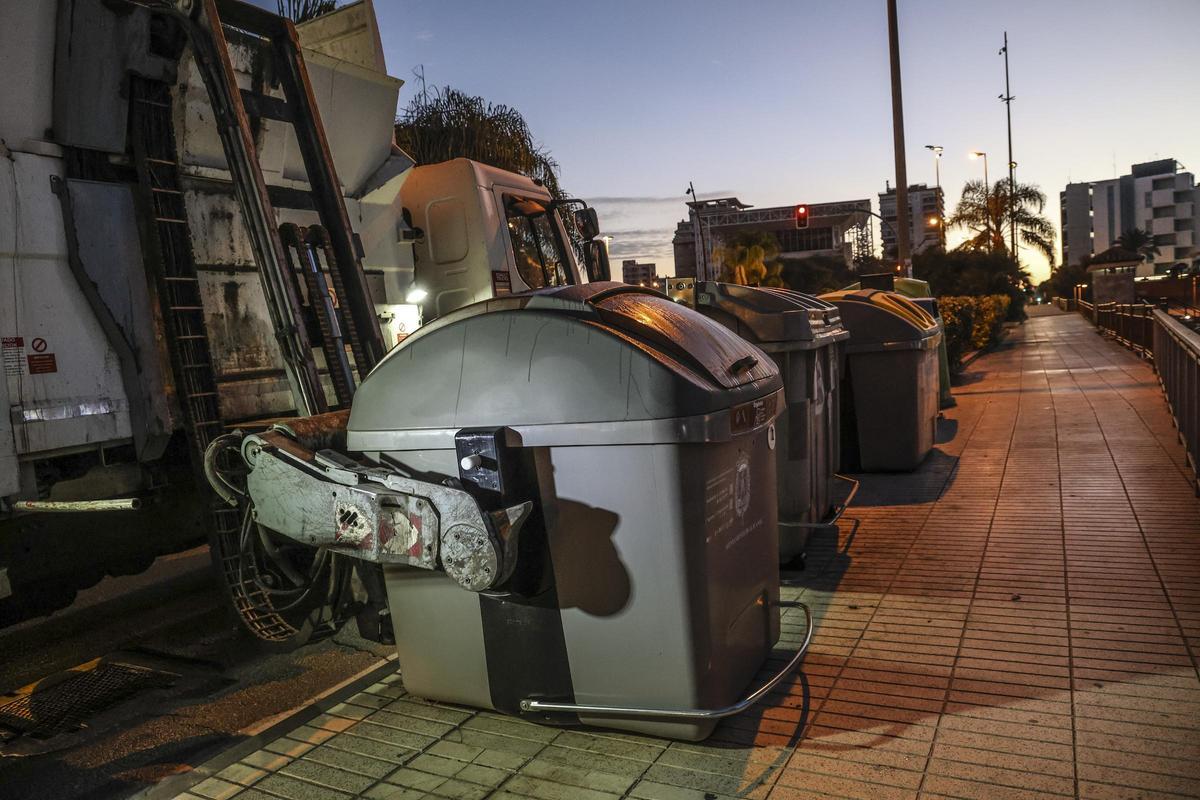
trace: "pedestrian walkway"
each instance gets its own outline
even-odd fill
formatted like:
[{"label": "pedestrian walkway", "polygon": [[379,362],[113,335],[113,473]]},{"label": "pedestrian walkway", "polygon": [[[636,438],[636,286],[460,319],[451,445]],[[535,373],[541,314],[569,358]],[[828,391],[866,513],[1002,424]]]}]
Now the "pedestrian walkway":
[{"label": "pedestrian walkway", "polygon": [[[1200,504],[1190,489],[1185,462],[1153,372],[1146,363],[1100,336],[1076,314],[1033,317],[1002,349],[974,362],[941,426],[938,448],[915,475],[869,476],[837,534],[813,539],[807,571],[792,575],[783,596],[810,604],[816,614],[816,635],[800,675],[750,715],[726,721],[707,743],[681,743],[620,734],[543,727],[504,716],[427,703],[405,695],[399,675],[390,675],[299,725],[213,763],[184,797],[311,800],[348,798],[639,798],[643,800],[722,800],[726,798],[1015,798],[1057,796],[1095,798],[1200,796]],[[787,610],[779,659],[801,634],[799,610]]]}]

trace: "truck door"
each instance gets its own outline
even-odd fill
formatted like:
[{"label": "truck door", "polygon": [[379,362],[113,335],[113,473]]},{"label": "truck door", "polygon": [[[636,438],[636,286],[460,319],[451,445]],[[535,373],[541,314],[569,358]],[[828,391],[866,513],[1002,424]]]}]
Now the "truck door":
[{"label": "truck door", "polygon": [[508,268],[507,283],[501,275],[493,273],[493,290],[496,295],[514,292],[576,284],[580,282],[579,270],[567,241],[565,231],[549,199],[545,197],[531,197],[528,192],[497,185],[493,191],[498,208],[501,212],[508,244],[505,253]]}]

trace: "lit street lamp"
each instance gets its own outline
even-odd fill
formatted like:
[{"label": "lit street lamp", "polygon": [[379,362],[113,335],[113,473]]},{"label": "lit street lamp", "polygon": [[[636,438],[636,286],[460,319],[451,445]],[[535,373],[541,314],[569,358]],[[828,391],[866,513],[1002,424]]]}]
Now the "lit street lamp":
[{"label": "lit street lamp", "polygon": [[990,227],[991,218],[990,195],[990,185],[988,177],[988,168],[987,153],[983,151],[974,151],[969,155],[972,160],[982,158],[984,167],[985,193],[985,221],[989,244],[989,252],[992,245]]},{"label": "lit street lamp", "polygon": [[934,154],[935,172],[935,179],[936,187],[940,196],[940,161],[944,148],[939,145],[925,145],[925,149],[929,150]]},{"label": "lit street lamp", "polygon": [[988,168],[987,153],[982,151],[974,151],[970,153],[970,157],[973,161],[982,157],[984,164],[985,187],[988,186]]}]

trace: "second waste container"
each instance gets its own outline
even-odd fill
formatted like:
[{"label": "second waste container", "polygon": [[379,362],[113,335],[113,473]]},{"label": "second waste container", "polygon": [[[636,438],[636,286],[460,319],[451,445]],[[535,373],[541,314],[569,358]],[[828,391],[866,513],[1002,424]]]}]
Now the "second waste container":
[{"label": "second waste container", "polygon": [[717,282],[698,282],[693,290],[696,310],[728,327],[769,354],[778,366],[785,385],[786,411],[777,422],[778,442],[776,449],[781,563],[790,563],[804,554],[810,529],[829,518],[836,499],[836,474],[839,464],[839,370],[842,345],[850,336],[841,323],[838,308],[813,296],[782,288],[753,287]]},{"label": "second waste container", "polygon": [[532,500],[535,513],[521,531],[513,577],[495,592],[470,593],[439,572],[388,566],[385,575],[405,687],[415,695],[562,723],[585,723],[674,738],[702,739],[716,726],[711,712],[739,703],[780,635],[774,422],[782,406],[782,385],[776,365],[762,351],[722,326],[652,291],[607,282],[487,300],[451,313],[415,332],[374,370],[355,395],[348,431],[348,447],[430,479],[474,480],[462,465],[504,473],[504,504]]},{"label": "second waste container", "polygon": [[941,338],[938,324],[927,312],[899,294],[875,290],[832,292],[821,297],[839,308],[843,325],[850,331],[850,339],[844,348],[846,355],[842,384],[843,468],[867,472],[884,471],[910,471],[919,466],[933,446],[938,408],[938,348]]}]

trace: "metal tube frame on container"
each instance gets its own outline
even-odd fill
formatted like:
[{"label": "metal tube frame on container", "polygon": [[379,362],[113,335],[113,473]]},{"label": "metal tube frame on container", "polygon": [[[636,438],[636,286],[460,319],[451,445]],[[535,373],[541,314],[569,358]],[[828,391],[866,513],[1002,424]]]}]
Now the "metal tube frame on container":
[{"label": "metal tube frame on container", "polygon": [[809,647],[814,630],[812,611],[804,603],[780,603],[780,604],[799,608],[804,612],[806,621],[805,633],[801,645],[784,666],[760,686],[738,702],[720,709],[681,709],[647,708],[552,702],[528,698],[522,700],[520,706],[523,711],[551,713],[559,712],[583,715],[598,715],[673,719],[691,721],[707,721],[734,716],[747,710],[768,694],[786,677],[796,669]]}]

